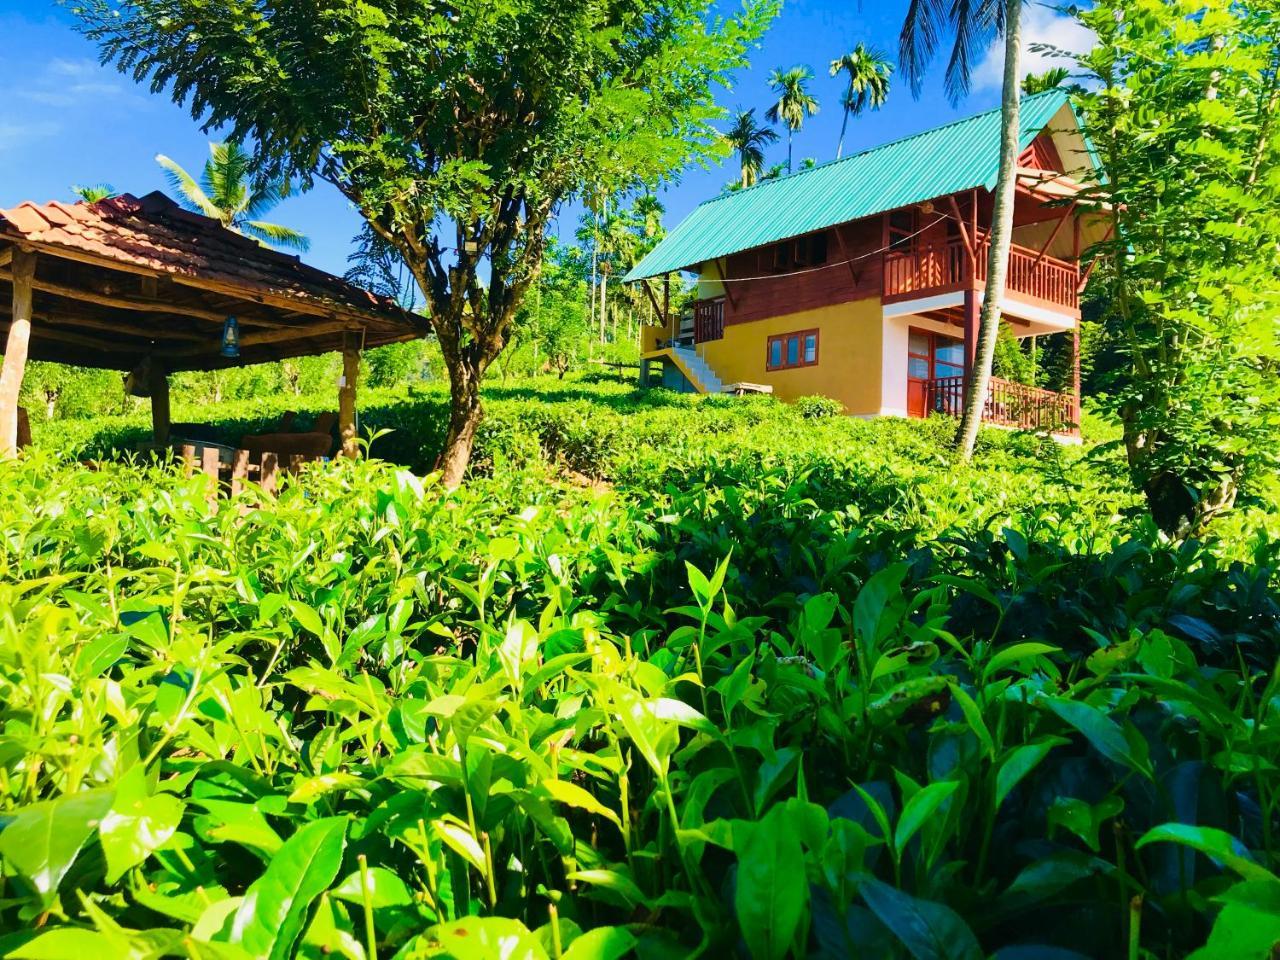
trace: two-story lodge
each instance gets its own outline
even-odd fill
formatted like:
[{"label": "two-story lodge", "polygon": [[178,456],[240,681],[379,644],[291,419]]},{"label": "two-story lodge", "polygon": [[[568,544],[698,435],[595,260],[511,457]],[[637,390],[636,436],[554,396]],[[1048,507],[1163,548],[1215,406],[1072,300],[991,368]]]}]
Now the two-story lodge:
[{"label": "two-story lodge", "polygon": [[[992,111],[805,171],[720,196],[702,204],[629,273],[625,280],[646,284],[661,325],[646,327],[642,350],[642,382],[697,393],[763,387],[785,400],[823,394],[840,401],[851,415],[925,416],[932,412],[958,414],[976,349],[979,315],[983,303],[999,156],[1000,112]],[[986,403],[986,420],[998,424],[1076,436],[1079,422],[1079,301],[1088,274],[1081,271],[1080,256],[1105,235],[1104,218],[1075,198],[1099,176],[1099,165],[1065,92],[1053,91],[1024,99],[1013,247],[1001,318],[1016,337],[1060,335],[1072,338],[1075,361],[1074,391],[1059,393],[994,379]],[[669,308],[671,275],[682,270],[697,274],[697,301],[685,320]]]}]

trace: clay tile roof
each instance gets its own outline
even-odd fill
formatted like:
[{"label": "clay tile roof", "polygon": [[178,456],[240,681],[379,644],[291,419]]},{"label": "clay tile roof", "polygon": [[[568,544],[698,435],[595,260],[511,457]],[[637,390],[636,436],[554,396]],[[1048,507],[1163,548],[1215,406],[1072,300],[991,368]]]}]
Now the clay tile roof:
[{"label": "clay tile roof", "polygon": [[0,209],[0,240],[23,241],[56,254],[59,249],[90,256],[109,268],[110,261],[184,279],[234,294],[287,301],[306,312],[323,312],[346,318],[416,325],[420,323],[389,298],[376,296],[335,276],[304,264],[296,257],[271,250],[209,218],[184,210],[162,193],[155,192],[140,198],[125,194],[93,204],[52,202],[40,205],[28,201],[10,209]]}]

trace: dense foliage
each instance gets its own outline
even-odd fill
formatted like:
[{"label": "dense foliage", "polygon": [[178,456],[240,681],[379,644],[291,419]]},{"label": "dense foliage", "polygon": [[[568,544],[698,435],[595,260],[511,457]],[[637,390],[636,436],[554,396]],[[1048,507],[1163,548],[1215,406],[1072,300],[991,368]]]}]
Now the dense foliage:
[{"label": "dense foliage", "polygon": [[1156,521],[1173,535],[1195,532],[1234,503],[1241,488],[1274,480],[1280,465],[1280,322],[1280,9],[1273,0],[1208,0],[1190,5],[1159,0],[1098,0],[1080,18],[1099,37],[1096,47],[1077,58],[1089,90],[1080,94],[1090,134],[1107,172],[1107,180],[1085,200],[1107,202],[1103,213],[1112,230],[1102,288],[1104,328],[1122,362],[1107,387],[1109,405],[1124,425],[1124,439],[1135,486],[1145,493]]},{"label": "dense foliage", "polygon": [[[1230,542],[1168,544],[1135,513],[1122,468],[1034,437],[985,436],[976,466],[956,467],[945,454],[950,425],[848,421],[820,402],[727,401],[557,381],[495,393],[472,480],[454,492],[388,463],[337,463],[307,470],[278,495],[210,500],[207,482],[160,467],[103,462],[93,470],[41,450],[0,467],[0,951],[10,956],[366,957],[897,956],[916,958],[1174,956],[1264,958],[1279,939],[1276,770],[1277,540],[1233,527]],[[432,439],[400,431],[373,441],[411,463],[430,458]],[[402,426],[436,416],[438,444],[448,402],[427,392],[404,404]]]},{"label": "dense foliage", "polygon": [[447,486],[461,481],[481,416],[478,390],[487,370],[508,344],[515,316],[542,267],[548,228],[560,205],[587,194],[608,196],[658,183],[720,150],[714,89],[727,83],[778,10],[778,0],[747,0],[736,18],[714,17],[710,0],[456,0],[359,0],[345,5],[267,1],[213,5],[201,0],[88,0],[76,10],[107,60],[174,97],[210,128],[229,126],[235,138],[254,145],[256,170],[263,178],[330,182],[353,204],[374,232],[395,250],[413,275],[451,378],[451,415],[440,465]]}]

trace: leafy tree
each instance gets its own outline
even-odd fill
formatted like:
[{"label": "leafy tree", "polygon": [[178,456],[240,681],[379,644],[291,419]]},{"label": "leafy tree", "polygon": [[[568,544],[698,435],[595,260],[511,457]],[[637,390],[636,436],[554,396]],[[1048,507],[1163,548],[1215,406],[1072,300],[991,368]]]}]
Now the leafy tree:
[{"label": "leafy tree", "polygon": [[350,266],[344,277],[347,281],[379,295],[393,299],[407,310],[412,311],[418,307],[418,292],[413,278],[396,247],[365,222],[353,242],[354,249],[347,259]]},{"label": "leafy tree", "polygon": [[1022,93],[1027,96],[1035,95],[1066,86],[1070,76],[1069,70],[1064,67],[1055,67],[1038,74],[1028,74],[1022,81]]},{"label": "leafy tree", "polygon": [[719,150],[712,86],[729,78],[776,14],[779,0],[748,0],[738,18],[710,20],[711,0],[461,0],[444,6],[432,0],[378,0],[322,5],[275,0],[210,4],[203,0],[134,0],[123,8],[110,0],[87,0],[79,15],[107,61],[169,89],[211,128],[227,124],[235,138],[254,143],[257,176],[271,181],[324,179],[335,186],[401,255],[418,283],[451,380],[451,417],[439,466],[448,485],[461,482],[482,415],[480,384],[486,370],[508,343],[517,311],[542,265],[548,224],[559,206],[594,185],[610,195],[666,176]]},{"label": "leafy tree", "polygon": [[101,183],[94,185],[73,185],[72,190],[83,202],[91,204],[117,196],[117,191],[109,184]]},{"label": "leafy tree", "polygon": [[237,142],[209,143],[210,159],[206,162],[199,182],[181,166],[167,156],[157,155],[156,160],[164,169],[170,186],[188,209],[219,221],[227,228],[254,238],[266,244],[306,251],[309,247],[309,239],[293,229],[259,219],[289,195],[290,186],[288,178],[256,180],[252,176],[253,158]]},{"label": "leafy tree", "polygon": [[805,118],[819,112],[819,102],[808,92],[808,82],[813,79],[813,70],[807,66],[796,66],[785,70],[778,68],[771,73],[768,82],[777,99],[767,110],[765,116],[772,123],[780,123],[787,128],[787,173],[792,172],[792,151],[794,134],[802,128]]},{"label": "leafy tree", "polygon": [[830,62],[830,75],[834,77],[844,73],[847,77],[847,84],[842,97],[843,117],[836,158],[841,158],[849,117],[860,115],[867,110],[878,110],[886,102],[890,89],[890,79],[894,69],[893,63],[882,53],[859,42],[855,49]]},{"label": "leafy tree", "polygon": [[956,441],[963,460],[972,458],[991,378],[1000,326],[999,304],[1005,288],[1012,242],[1017,162],[1020,144],[1020,71],[1022,51],[1021,13],[1024,0],[979,0],[951,5],[934,0],[911,0],[900,40],[900,59],[915,95],[920,95],[924,75],[944,34],[955,35],[945,80],[948,93],[954,103],[966,94],[970,85],[973,49],[993,34],[1004,34],[1004,50],[999,169],[994,195],[994,212],[985,295],[980,318],[977,352],[966,389],[963,415]]},{"label": "leafy tree", "polygon": [[778,134],[770,127],[759,124],[753,108],[746,110],[738,109],[725,139],[737,156],[740,169],[740,187],[745,188],[754,185],[760,177],[764,164],[766,147],[778,140]]},{"label": "leafy tree", "polygon": [[1103,247],[1107,336],[1124,361],[1105,398],[1107,408],[1121,421],[1129,469],[1157,524],[1173,537],[1193,535],[1235,503],[1241,490],[1266,481],[1280,463],[1280,259],[1276,239],[1280,234],[1280,13],[1272,0],[1204,0],[1190,17],[1186,7],[1161,0],[1100,0],[1079,19],[1099,37],[1096,48],[1077,59],[1093,82],[1081,98],[1090,135],[1104,161],[1108,178],[1092,194],[1114,233]]},{"label": "leafy tree", "polygon": [[128,407],[120,375],[113,371],[73,366],[51,362],[33,361],[27,366],[22,385],[21,402],[30,409],[33,416],[39,415],[49,420],[81,417],[123,412]]}]

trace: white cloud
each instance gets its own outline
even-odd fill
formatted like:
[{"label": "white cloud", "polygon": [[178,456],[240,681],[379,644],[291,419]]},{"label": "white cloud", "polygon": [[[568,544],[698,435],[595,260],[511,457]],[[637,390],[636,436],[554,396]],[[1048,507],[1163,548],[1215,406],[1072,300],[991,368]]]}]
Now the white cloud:
[{"label": "white cloud", "polygon": [[96,111],[107,105],[129,102],[134,107],[140,99],[134,89],[120,81],[114,71],[88,59],[52,59],[28,87],[19,91],[19,96],[26,101],[42,106],[63,109],[85,106]]},{"label": "white cloud", "polygon": [[[1072,18],[1062,15],[1051,9],[1037,4],[1029,6],[1023,11],[1023,56],[1022,75],[1043,72],[1058,65],[1072,69],[1072,60],[1046,52],[1033,52],[1031,47],[1044,45],[1060,51],[1083,52],[1094,47],[1094,35]],[[973,91],[999,90],[1003,82],[1004,56],[1003,39],[993,43],[973,73],[972,84]]]},{"label": "white cloud", "polygon": [[61,124],[53,121],[40,121],[31,123],[20,123],[0,122],[0,153],[4,153],[11,149],[29,144],[34,141],[42,140],[56,136],[63,130]]}]

